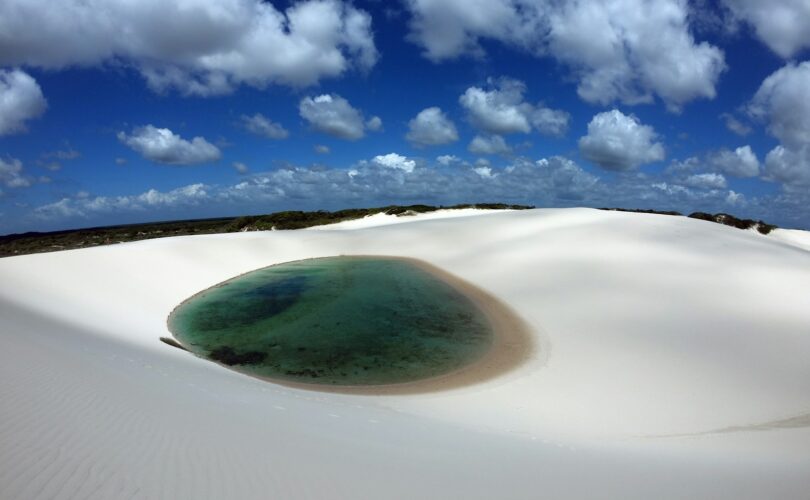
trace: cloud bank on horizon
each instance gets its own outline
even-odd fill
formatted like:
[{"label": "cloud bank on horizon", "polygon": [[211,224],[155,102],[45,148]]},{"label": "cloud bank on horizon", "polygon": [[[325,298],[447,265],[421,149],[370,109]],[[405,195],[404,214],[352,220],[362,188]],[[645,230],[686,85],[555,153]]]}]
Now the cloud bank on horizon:
[{"label": "cloud bank on horizon", "polygon": [[254,0],[185,0],[181,2],[106,0],[7,0],[0,4],[0,233],[176,218],[399,203],[516,202],[547,206],[617,206],[661,209],[726,211],[787,226],[810,228],[810,7],[806,1],[704,0],[406,0],[388,3],[333,0],[301,0],[287,4]]}]

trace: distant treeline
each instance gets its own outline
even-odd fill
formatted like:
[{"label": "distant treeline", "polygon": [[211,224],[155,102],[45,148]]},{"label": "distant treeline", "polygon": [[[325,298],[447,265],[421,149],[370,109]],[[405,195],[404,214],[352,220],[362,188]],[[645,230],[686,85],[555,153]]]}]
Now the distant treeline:
[{"label": "distant treeline", "polygon": [[486,203],[484,204],[464,204],[449,206],[414,205],[404,206],[393,205],[384,207],[349,209],[331,212],[327,211],[286,211],[262,215],[135,224],[49,232],[31,232],[4,236],[0,236],[0,257],[73,249],[172,236],[268,230],[298,229],[356,219],[380,213],[404,216],[446,209],[476,208],[481,209],[529,209],[535,207],[524,205],[514,205],[498,203]]},{"label": "distant treeline", "polygon": [[[721,213],[713,214],[702,212],[693,212],[686,217],[713,222],[741,229],[755,229],[762,234],[769,234],[772,230],[777,228],[778,226],[766,223],[761,220],[745,219],[741,219],[729,214]],[[612,208],[602,208],[600,210],[655,214],[675,216],[683,216],[682,213],[675,211],[663,211],[634,209]]]}]

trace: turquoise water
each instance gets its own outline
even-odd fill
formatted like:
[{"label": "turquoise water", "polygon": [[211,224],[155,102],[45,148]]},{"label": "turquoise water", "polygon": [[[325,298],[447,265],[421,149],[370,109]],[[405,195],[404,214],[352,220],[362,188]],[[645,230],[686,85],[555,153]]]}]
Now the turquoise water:
[{"label": "turquoise water", "polygon": [[485,317],[467,297],[431,273],[405,260],[373,257],[331,257],[286,263],[251,272],[200,293],[179,306],[169,318],[169,327],[177,340],[195,354],[221,363],[241,372],[266,378],[307,383],[358,386],[408,382],[436,376],[455,370],[480,358],[492,344],[492,330]]}]

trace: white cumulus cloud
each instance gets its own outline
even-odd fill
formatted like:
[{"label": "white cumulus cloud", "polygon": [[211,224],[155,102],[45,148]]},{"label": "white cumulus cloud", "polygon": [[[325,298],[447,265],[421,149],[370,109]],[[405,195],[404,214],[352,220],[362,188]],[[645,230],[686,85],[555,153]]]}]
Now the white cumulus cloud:
[{"label": "white cumulus cloud", "polygon": [[739,147],[732,151],[727,149],[723,149],[713,154],[709,155],[708,160],[710,164],[725,174],[732,175],[738,177],[755,177],[759,175],[760,167],[760,162],[750,146],[745,146]]},{"label": "white cumulus cloud", "polygon": [[740,136],[746,136],[752,132],[751,127],[747,125],[737,118],[731,114],[727,113],[723,113],[720,117],[724,122],[727,128],[731,131]]},{"label": "white cumulus cloud", "polygon": [[471,169],[482,178],[491,178],[496,176],[497,174],[493,173],[492,168],[488,165],[477,165]]},{"label": "white cumulus cloud", "polygon": [[437,163],[443,166],[448,166],[451,164],[456,163],[462,160],[454,155],[441,155],[436,158]]},{"label": "white cumulus cloud", "polygon": [[[467,203],[478,200],[495,200],[507,203],[526,203],[542,206],[617,206],[647,208],[679,207],[683,210],[722,211],[733,205],[737,215],[760,218],[782,224],[805,224],[809,213],[806,190],[786,191],[776,196],[758,195],[748,199],[726,188],[713,187],[722,185],[721,177],[708,176],[691,180],[695,187],[685,185],[687,175],[702,175],[693,171],[672,179],[661,179],[645,173],[600,178],[599,174],[590,173],[568,158],[552,157],[536,160],[520,157],[510,158],[505,164],[478,160],[473,165],[462,162],[447,168],[392,153],[345,167],[333,167],[321,164],[304,167],[289,165],[243,177],[232,184],[220,185],[193,184],[169,191],[153,190],[129,195],[111,196],[75,195],[35,209],[32,214],[54,228],[72,225],[65,219],[84,216],[83,224],[102,224],[117,220],[170,219],[220,213],[252,213],[294,209],[307,210],[417,203],[438,204]],[[15,221],[0,219],[8,228]]]},{"label": "white cumulus cloud", "polygon": [[[546,176],[550,185],[548,189],[555,193],[556,198],[563,200],[581,200],[599,184],[598,178],[586,172],[573,161],[564,157],[557,156],[549,158],[544,158],[535,162],[542,175]],[[506,170],[511,173],[510,166]]]},{"label": "white cumulus cloud", "polygon": [[725,4],[730,8],[735,15],[751,24],[757,35],[767,46],[781,57],[786,58],[793,56],[802,49],[810,47],[810,3],[805,0],[724,0]]},{"label": "white cumulus cloud", "polygon": [[171,209],[186,206],[196,206],[211,199],[208,189],[204,184],[196,183],[168,191],[161,191],[154,189],[150,189],[140,194],[116,196],[89,196],[85,192],[73,197],[66,197],[52,203],[36,207],[33,212],[35,217],[46,220],[70,218],[89,218],[100,215],[114,213],[142,212],[147,210],[164,209]]},{"label": "white cumulus cloud", "polygon": [[781,68],[766,78],[761,85],[749,106],[750,114],[767,121],[769,132],[779,139],[785,146],[795,147],[810,144],[810,62],[804,62],[798,65],[791,63]]},{"label": "white cumulus cloud", "polygon": [[390,154],[376,156],[372,159],[372,163],[382,167],[401,170],[409,173],[413,172],[416,166],[416,162],[396,153],[388,153]]},{"label": "white cumulus cloud", "polygon": [[241,115],[241,124],[245,129],[254,134],[277,140],[285,139],[289,136],[289,132],[280,124],[272,121],[260,113],[257,113],[252,116]]},{"label": "white cumulus cloud", "polygon": [[365,70],[373,66],[379,57],[373,40],[370,14],[340,0],[306,0],[295,3],[283,11],[262,0],[185,0],[181,2],[167,2],[160,0],[4,0],[0,6],[0,65],[26,65],[49,69],[98,65],[111,61],[122,61],[136,68],[154,90],[163,91],[175,88],[186,94],[208,95],[226,93],[242,83],[260,88],[272,83],[299,86],[315,84],[324,77],[336,77],[353,67]]},{"label": "white cumulus cloud", "polygon": [[485,154],[492,155],[501,154],[503,155],[511,153],[512,150],[503,137],[499,135],[476,135],[467,147],[469,151],[475,154]]},{"label": "white cumulus cloud", "polygon": [[416,117],[410,120],[408,124],[409,128],[405,138],[412,144],[417,147],[433,146],[451,143],[458,140],[458,133],[455,125],[445,114],[439,107],[429,107],[419,112]]},{"label": "white cumulus cloud", "polygon": [[480,199],[500,200],[517,203],[533,202],[548,205],[578,205],[590,195],[600,196],[598,204],[603,205],[600,183],[597,178],[566,158],[554,157],[537,161],[517,158],[504,168],[496,168],[480,161],[469,168],[418,168],[416,161],[395,153],[391,153],[360,162],[351,168],[336,168],[320,165],[308,168],[291,166],[244,177],[234,184],[221,186],[193,184],[169,191],[152,189],[138,194],[115,196],[94,196],[86,194],[66,197],[34,209],[33,215],[52,224],[72,218],[80,218],[86,221],[109,220],[109,214],[116,214],[119,219],[128,215],[142,218],[144,213],[167,218],[197,214],[202,207],[234,212],[262,210],[268,211],[295,208],[308,210],[326,207],[417,203],[450,204]]},{"label": "white cumulus cloud", "polygon": [[477,127],[487,132],[500,134],[511,133],[528,133],[531,129],[528,113],[522,108],[525,86],[515,81],[508,80],[501,82],[500,88],[487,91],[478,87],[469,87],[459,99],[460,103],[467,111],[471,122]]},{"label": "white cumulus cloud", "polygon": [[566,65],[577,80],[579,97],[589,102],[605,104],[618,101],[630,104],[651,101],[656,94],[674,111],[695,98],[714,98],[716,82],[725,68],[723,51],[707,42],[697,42],[691,32],[689,22],[689,4],[683,0],[605,0],[554,2],[538,0],[408,0],[408,5],[412,15],[410,39],[424,48],[425,56],[436,62],[466,54],[483,56],[482,40],[493,40],[522,49],[539,57],[550,56]]},{"label": "white cumulus cloud", "polygon": [[218,148],[201,137],[195,137],[190,141],[184,139],[167,128],[157,128],[150,124],[142,127],[137,127],[129,134],[120,131],[117,136],[120,141],[147,159],[159,163],[174,165],[188,165],[215,161],[220,159],[221,154]]},{"label": "white cumulus cloud", "polygon": [[[10,70],[0,70],[0,136],[25,131],[27,121],[40,116],[46,109],[47,103],[37,82],[28,74],[18,69]],[[0,33],[2,33],[2,19],[0,15]]]},{"label": "white cumulus cloud", "polygon": [[478,128],[492,134],[529,133],[534,127],[543,134],[557,136],[563,135],[567,131],[570,115],[564,111],[547,108],[539,104],[535,106],[524,101],[526,86],[522,81],[506,78],[489,81],[490,88],[470,87],[459,97],[459,102],[466,111],[471,123]]},{"label": "white cumulus cloud", "polygon": [[745,196],[741,193],[736,192],[730,189],[725,199],[725,202],[730,205],[735,206],[741,205],[745,203]]},{"label": "white cumulus cloud", "polygon": [[797,148],[789,148],[779,145],[773,149],[766,155],[765,164],[765,177],[768,179],[785,183],[788,185],[810,186],[810,146],[804,146]]},{"label": "white cumulus cloud", "polygon": [[0,184],[8,188],[29,187],[32,183],[31,179],[27,177],[23,174],[23,165],[20,160],[13,158],[8,158],[6,159],[0,158]]},{"label": "white cumulus cloud", "polygon": [[749,105],[749,112],[755,117],[765,121],[769,132],[782,143],[767,154],[765,161],[765,173],[767,178],[791,184],[810,184],[810,61],[797,64],[789,63],[766,78],[760,87]]},{"label": "white cumulus cloud", "polygon": [[595,115],[588,126],[588,134],[579,140],[579,148],[585,158],[599,166],[608,170],[621,171],[629,170],[644,164],[664,160],[665,154],[663,145],[657,141],[657,135],[653,128],[643,124],[633,115],[628,116],[615,109]]},{"label": "white cumulus cloud", "polygon": [[366,121],[365,125],[368,130],[374,132],[382,131],[383,125],[381,118],[377,116],[373,116],[373,117]]},{"label": "white cumulus cloud", "polygon": [[567,132],[570,120],[570,114],[562,110],[557,110],[541,106],[536,106],[530,116],[531,123],[540,133],[551,136],[561,137]]},{"label": "white cumulus cloud", "polygon": [[725,178],[722,174],[714,173],[702,173],[700,174],[694,174],[687,177],[683,180],[683,184],[692,187],[702,189],[723,189],[727,186],[727,182]]},{"label": "white cumulus cloud", "polygon": [[314,97],[306,97],[300,101],[299,110],[301,117],[308,121],[313,129],[332,136],[348,140],[356,140],[364,137],[366,126],[361,112],[353,107],[347,100],[336,94],[326,94]]}]

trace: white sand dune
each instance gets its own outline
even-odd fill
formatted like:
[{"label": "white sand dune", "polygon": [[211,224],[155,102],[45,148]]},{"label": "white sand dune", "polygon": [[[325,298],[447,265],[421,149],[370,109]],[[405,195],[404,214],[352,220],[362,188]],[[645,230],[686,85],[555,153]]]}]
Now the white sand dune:
[{"label": "white sand dune", "polygon": [[767,236],[769,237],[785,243],[805,250],[810,251],[810,231],[797,230],[791,229],[775,229]]},{"label": "white sand dune", "polygon": [[[418,216],[397,224],[326,227],[316,231],[282,231],[170,238],[0,260],[0,498],[214,498],[808,498],[810,478],[810,252],[781,240],[689,218],[573,209],[481,213],[452,218]],[[421,259],[473,283],[512,306],[532,326],[539,351],[525,364],[504,376],[473,386],[422,395],[358,396],[297,390],[252,379],[159,342],[169,311],[192,294],[241,273],[278,262],[339,254],[399,255]]]}]

